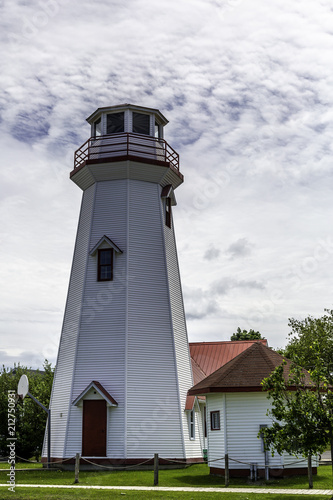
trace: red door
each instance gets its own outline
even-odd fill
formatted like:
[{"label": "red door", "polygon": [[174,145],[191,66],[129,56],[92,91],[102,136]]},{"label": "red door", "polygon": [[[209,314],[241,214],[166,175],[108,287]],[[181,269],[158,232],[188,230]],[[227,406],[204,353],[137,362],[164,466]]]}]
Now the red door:
[{"label": "red door", "polygon": [[83,424],[82,447],[82,456],[106,456],[106,400],[83,400]]}]

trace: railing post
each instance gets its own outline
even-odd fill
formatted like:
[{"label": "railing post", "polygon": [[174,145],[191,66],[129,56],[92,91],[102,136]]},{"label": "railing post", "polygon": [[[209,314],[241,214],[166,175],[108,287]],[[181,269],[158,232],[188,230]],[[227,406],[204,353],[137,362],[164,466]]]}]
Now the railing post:
[{"label": "railing post", "polygon": [[225,456],[225,486],[228,487],[229,485],[229,460],[228,453],[226,453]]}]

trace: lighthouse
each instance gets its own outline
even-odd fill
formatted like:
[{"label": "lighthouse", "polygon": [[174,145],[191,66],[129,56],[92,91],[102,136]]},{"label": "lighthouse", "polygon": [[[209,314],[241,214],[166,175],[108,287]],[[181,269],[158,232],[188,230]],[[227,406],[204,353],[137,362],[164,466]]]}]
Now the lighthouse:
[{"label": "lighthouse", "polygon": [[[187,392],[193,383],[172,212],[176,204],[175,190],[183,181],[177,152],[164,140],[164,128],[168,121],[159,110],[128,104],[97,108],[87,120],[91,127],[91,137],[75,152],[74,167],[69,177],[83,192],[72,266],[50,405],[51,413],[51,461],[67,460],[77,453],[91,462],[103,464],[128,464],[151,458],[157,452],[162,459],[179,459],[188,462],[201,460],[203,424],[195,404],[187,399]],[[46,443],[42,457],[46,461]]]}]

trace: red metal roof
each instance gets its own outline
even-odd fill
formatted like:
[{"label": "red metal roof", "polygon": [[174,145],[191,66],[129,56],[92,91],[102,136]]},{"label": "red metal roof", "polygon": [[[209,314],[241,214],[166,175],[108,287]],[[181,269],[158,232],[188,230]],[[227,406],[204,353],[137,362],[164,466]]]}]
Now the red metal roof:
[{"label": "red metal roof", "polygon": [[195,342],[189,343],[193,374],[194,384],[195,385],[212,373],[227,363],[239,354],[247,349],[257,342],[267,346],[267,339],[256,340],[208,342]]}]

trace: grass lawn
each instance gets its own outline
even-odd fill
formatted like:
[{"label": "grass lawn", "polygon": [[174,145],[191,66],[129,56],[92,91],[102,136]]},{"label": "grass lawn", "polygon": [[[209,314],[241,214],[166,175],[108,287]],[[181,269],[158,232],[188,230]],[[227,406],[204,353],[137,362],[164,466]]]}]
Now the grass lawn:
[{"label": "grass lawn", "polygon": [[[209,467],[205,464],[198,464],[184,469],[164,470],[159,470],[159,486],[165,486],[210,487],[224,487],[224,477],[220,476],[213,476],[209,474]],[[129,470],[131,471],[80,471],[80,484],[85,485],[141,486],[153,486],[153,471],[149,470],[137,471]],[[74,471],[48,470],[42,469],[41,465],[33,464],[29,464],[31,470],[25,471],[16,470],[16,484],[57,484],[70,485],[74,483]],[[272,479],[267,483],[263,480],[253,483],[244,478],[231,478],[229,487],[256,487],[291,488],[308,488],[308,481],[307,476],[295,476],[284,479]],[[332,480],[332,470],[331,466],[320,466],[318,469],[318,474],[313,477],[313,485],[314,489],[333,489]],[[6,471],[0,471],[0,483],[6,483],[7,480]],[[25,468],[25,464],[16,463],[16,469]],[[4,464],[0,464],[0,468],[4,468]]]},{"label": "grass lawn", "polygon": [[[16,488],[15,493],[8,491],[5,487],[0,488],[0,500],[10,499],[15,500],[23,499],[32,500],[43,499],[48,500],[101,499],[116,499],[120,498],[137,499],[162,499],[169,500],[187,499],[199,500],[208,498],[212,500],[223,497],[232,500],[277,500],[282,498],[278,493],[278,488],[308,489],[307,476],[297,476],[285,479],[273,479],[266,483],[263,479],[254,484],[245,479],[231,479],[229,487],[249,487],[249,493],[227,493],[223,494],[224,482],[224,477],[210,476],[208,466],[204,464],[190,466],[186,469],[164,470],[159,470],[159,486],[192,487],[221,487],[221,493],[158,492],[120,491],[87,490],[77,489],[65,490]],[[153,471],[80,471],[80,485],[147,486],[153,486]],[[41,466],[36,464],[29,464],[29,471],[16,471],[16,484],[51,484],[74,485],[74,471],[46,470],[41,470]],[[331,466],[319,466],[317,475],[313,479],[313,489],[332,489],[332,471]],[[272,488],[277,489],[277,494],[261,494],[251,493],[252,487]],[[283,495],[284,500],[299,500],[305,496],[298,495]],[[6,471],[0,471],[0,483],[5,484],[7,480]],[[315,499],[324,498],[329,499],[329,496],[316,496],[312,495],[305,497]],[[26,464],[16,463],[16,469],[26,468]],[[0,464],[1,469],[6,464]]]},{"label": "grass lawn", "polygon": [[314,500],[329,500],[330,496],[315,495],[311,496],[297,495],[263,494],[258,494],[249,492],[249,494],[239,493],[206,493],[200,492],[196,493],[180,492],[129,491],[123,492],[115,490],[111,491],[72,490],[39,490],[24,488],[17,488],[14,494],[2,488],[0,490],[1,500],[92,500],[122,500],[126,499],[133,500],[216,500],[220,499],[229,500],[304,500],[307,498]]}]

